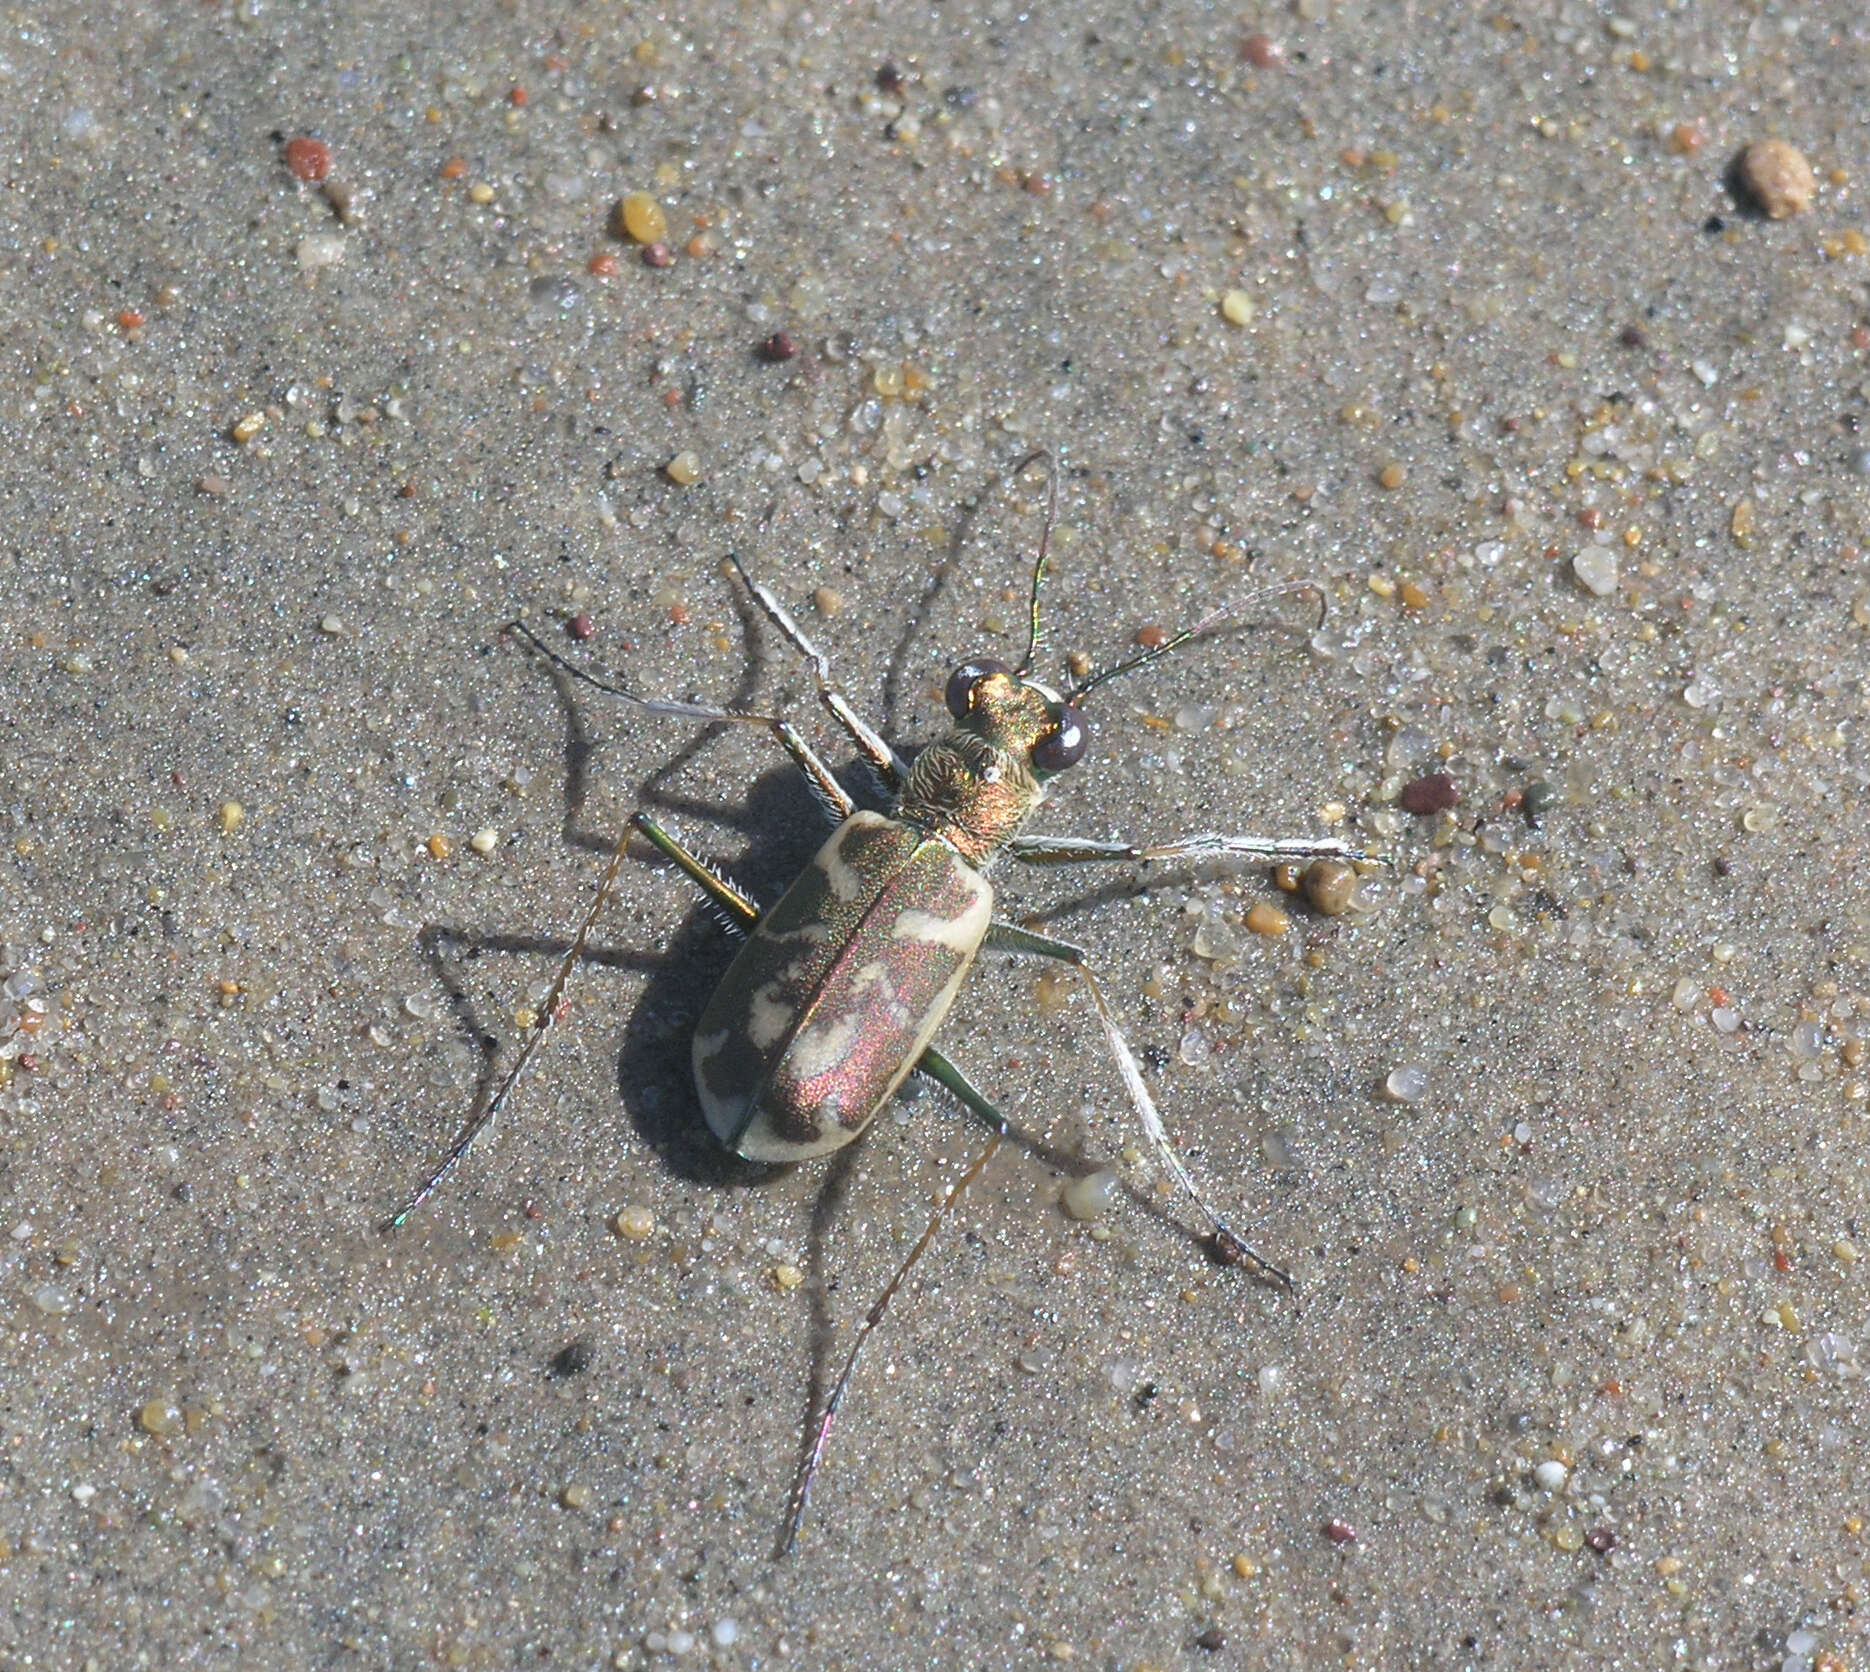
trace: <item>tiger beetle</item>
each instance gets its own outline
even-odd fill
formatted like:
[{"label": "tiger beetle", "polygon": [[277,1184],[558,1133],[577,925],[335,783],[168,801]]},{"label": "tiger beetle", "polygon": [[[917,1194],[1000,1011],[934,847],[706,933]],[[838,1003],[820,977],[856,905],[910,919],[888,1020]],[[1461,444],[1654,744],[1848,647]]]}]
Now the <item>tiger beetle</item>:
[{"label": "tiger beetle", "polygon": [[[825,1155],[856,1140],[912,1072],[938,1083],[989,1127],[988,1143],[950,1185],[913,1246],[858,1326],[839,1377],[817,1414],[793,1484],[777,1554],[793,1547],[836,1418],[870,1334],[962,1192],[979,1176],[1009,1131],[1007,1119],[932,1040],[981,950],[1064,963],[1084,979],[1120,1077],[1158,1162],[1203,1217],[1212,1254],[1291,1291],[1291,1278],[1232,1229],[1197,1188],[1176,1149],[1103,991],[1080,947],[995,918],[988,869],[1001,854],[1031,865],[1236,858],[1273,863],[1318,857],[1363,860],[1366,854],[1339,839],[1260,839],[1207,833],[1154,844],[1021,834],[1057,776],[1080,762],[1090,742],[1083,701],[1106,683],[1148,667],[1239,613],[1234,604],[1060,692],[1033,676],[1058,486],[1055,468],[1031,586],[1027,648],[1017,667],[985,657],[955,667],[944,692],[953,728],[906,761],[832,685],[829,663],[776,596],[730,555],[724,564],[811,672],[819,699],[891,796],[888,814],[861,808],[785,717],[643,696],[565,660],[520,620],[509,629],[556,668],[653,716],[767,728],[801,771],[836,829],[775,905],[764,909],[642,811],[634,812],[515,1059],[496,1091],[386,1228],[399,1228],[441,1184],[508,1101],[563,1007],[567,984],[617,880],[631,832],[640,834],[694,883],[743,940],[693,1033],[692,1066],[702,1112],[715,1137],[743,1158],[787,1163]],[[1045,458],[1042,449],[1021,462],[1012,475]],[[1318,590],[1303,583],[1268,591]]]}]

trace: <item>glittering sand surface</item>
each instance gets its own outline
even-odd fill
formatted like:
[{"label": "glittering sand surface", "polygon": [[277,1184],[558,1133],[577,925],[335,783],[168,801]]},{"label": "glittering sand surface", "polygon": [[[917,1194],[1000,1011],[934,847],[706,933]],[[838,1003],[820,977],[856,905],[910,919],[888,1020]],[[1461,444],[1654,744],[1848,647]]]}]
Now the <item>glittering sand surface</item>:
[{"label": "glittering sand surface", "polygon": [[[1305,5],[1248,18],[1221,8],[725,7],[678,25],[637,7],[454,5],[18,9],[0,46],[5,173],[0,1132],[0,1660],[8,1666],[1186,1666],[1862,1668],[1866,1538],[1866,623],[1866,17],[1860,5]],[[952,661],[1016,654],[1045,484],[1010,468],[1039,444],[1062,461],[1047,655],[1111,658],[1260,584],[1309,577],[1332,605],[1318,643],[1302,597],[1097,696],[1095,752],[1057,787],[1044,827],[1082,835],[1341,834],[1388,852],[1350,916],[1323,918],[1256,870],[996,874],[1006,910],[1088,945],[1197,1175],[1297,1280],[1298,1301],[1209,1264],[1140,1142],[1084,998],[1028,967],[983,967],[943,1039],[1021,1126],[916,1273],[857,1379],[796,1554],[770,1560],[812,1393],[979,1133],[937,1093],[882,1117],[851,1166],[732,1170],[698,1131],[687,1034],[729,950],[678,877],[635,853],[517,1105],[404,1233],[378,1232],[510,1054],[631,808],[641,803],[769,900],[820,838],[810,799],[763,734],[703,735],[566,687],[499,629],[521,610],[563,652],[655,692],[787,707],[832,743],[802,670],[717,571],[735,549],[823,641],[852,697],[906,745],[929,735]],[[1743,146],[1774,137],[1810,161],[1810,200],[1779,220],[1733,195]],[[1109,1162],[1124,1190],[1094,1226],[1062,1211],[1065,1178]]]}]

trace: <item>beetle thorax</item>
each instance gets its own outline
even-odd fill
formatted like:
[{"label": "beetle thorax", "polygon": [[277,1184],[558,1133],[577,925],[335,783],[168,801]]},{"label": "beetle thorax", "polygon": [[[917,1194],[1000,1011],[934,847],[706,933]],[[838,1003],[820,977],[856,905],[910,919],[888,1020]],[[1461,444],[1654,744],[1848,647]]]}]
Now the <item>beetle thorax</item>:
[{"label": "beetle thorax", "polygon": [[966,710],[948,734],[922,751],[913,763],[896,808],[897,815],[943,838],[978,867],[1020,830],[1044,799],[1044,782],[1031,761],[1034,745],[1056,728],[1057,696],[1037,683],[998,669],[971,682]]},{"label": "beetle thorax", "polygon": [[991,743],[963,727],[959,727],[923,750],[914,761],[896,808],[896,815],[947,840],[969,863],[979,866],[1018,832],[1043,800],[1044,787],[1020,755]]}]

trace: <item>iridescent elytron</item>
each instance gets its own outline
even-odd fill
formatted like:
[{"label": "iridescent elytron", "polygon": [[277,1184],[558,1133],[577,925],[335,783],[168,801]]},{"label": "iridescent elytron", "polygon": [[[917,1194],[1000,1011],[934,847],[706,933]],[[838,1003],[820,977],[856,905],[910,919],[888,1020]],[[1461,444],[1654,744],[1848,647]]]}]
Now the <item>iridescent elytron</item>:
[{"label": "iridescent elytron", "polygon": [[[1213,1251],[1289,1288],[1290,1280],[1235,1233],[1200,1194],[1170,1141],[1136,1061],[1078,947],[993,919],[993,891],[985,872],[1000,853],[1033,865],[1236,856],[1261,861],[1365,857],[1338,839],[1267,840],[1206,834],[1153,845],[1021,835],[1055,775],[1079,763],[1089,739],[1079,705],[1100,684],[1148,665],[1235,615],[1235,605],[1059,694],[1030,674],[1039,646],[1039,604],[1056,496],[1055,474],[1032,585],[1027,651],[1017,668],[982,658],[955,668],[945,691],[953,728],[906,763],[831,684],[829,664],[774,595],[730,556],[726,565],[813,673],[819,698],[891,795],[888,814],[860,809],[816,753],[784,718],[641,696],[568,663],[520,622],[512,629],[559,668],[656,716],[758,725],[773,732],[838,826],[781,900],[765,911],[640,811],[629,824],[676,864],[747,937],[698,1023],[692,1058],[702,1108],[710,1127],[727,1146],[750,1159],[783,1163],[825,1154],[854,1140],[912,1071],[941,1084],[992,1128],[990,1143],[957,1180],[855,1334],[844,1368],[821,1412],[795,1483],[780,1549],[789,1548],[801,1524],[813,1479],[865,1341],[960,1192],[981,1172],[1008,1129],[1002,1114],[931,1041],[980,950],[1051,959],[1074,967],[1085,980],[1121,1078],[1158,1161],[1205,1218]],[[437,1186],[510,1096],[561,1006],[566,985],[623,863],[625,835],[508,1076],[392,1225],[400,1225]]]}]

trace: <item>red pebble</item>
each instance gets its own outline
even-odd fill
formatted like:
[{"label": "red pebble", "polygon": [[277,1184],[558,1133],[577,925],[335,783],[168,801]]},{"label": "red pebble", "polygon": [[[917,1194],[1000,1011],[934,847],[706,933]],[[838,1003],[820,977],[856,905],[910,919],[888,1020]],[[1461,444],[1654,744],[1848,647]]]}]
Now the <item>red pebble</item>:
[{"label": "red pebble", "polygon": [[573,617],[566,625],[566,631],[571,638],[581,641],[590,639],[595,631],[595,626],[591,617],[587,614],[580,614]]},{"label": "red pebble", "polygon": [[1357,1537],[1356,1529],[1342,1520],[1333,1519],[1325,1523],[1323,1529],[1324,1535],[1337,1545],[1347,1545],[1355,1541]]},{"label": "red pebble", "polygon": [[656,242],[643,247],[641,258],[645,265],[654,268],[667,268],[673,265],[675,257],[666,243]]},{"label": "red pebble", "polygon": [[289,172],[300,181],[314,183],[325,180],[329,176],[331,165],[331,151],[329,145],[316,138],[301,136],[288,141],[285,148],[285,162]]},{"label": "red pebble", "polygon": [[1285,53],[1280,43],[1270,36],[1263,33],[1255,33],[1247,36],[1241,43],[1241,57],[1255,68],[1270,69],[1282,67],[1285,63]]},{"label": "red pebble", "polygon": [[786,332],[778,330],[761,343],[758,352],[762,359],[775,363],[790,360],[798,353],[796,341]]},{"label": "red pebble", "polygon": [[1406,812],[1420,816],[1429,816],[1457,806],[1460,799],[1459,789],[1452,777],[1445,773],[1433,773],[1413,781],[1403,788],[1398,797],[1398,804]]}]

